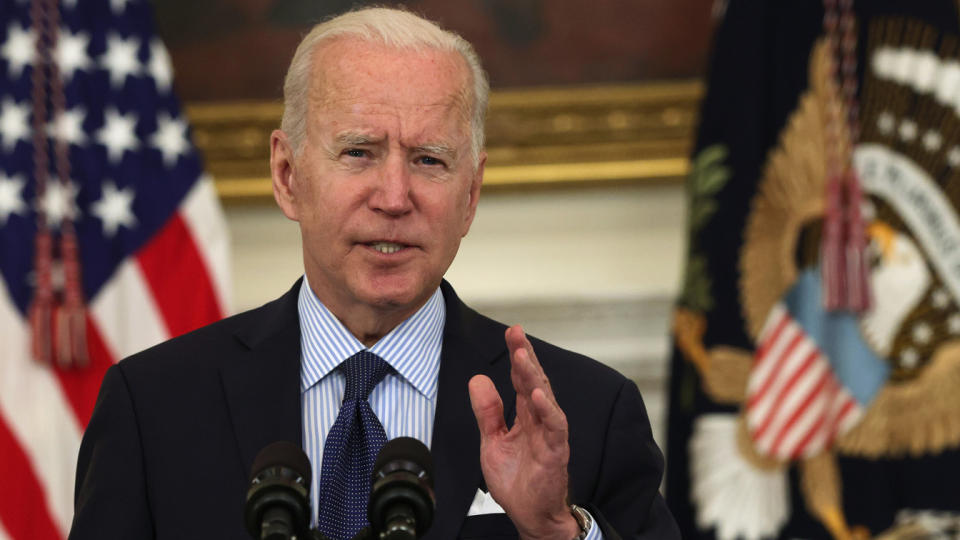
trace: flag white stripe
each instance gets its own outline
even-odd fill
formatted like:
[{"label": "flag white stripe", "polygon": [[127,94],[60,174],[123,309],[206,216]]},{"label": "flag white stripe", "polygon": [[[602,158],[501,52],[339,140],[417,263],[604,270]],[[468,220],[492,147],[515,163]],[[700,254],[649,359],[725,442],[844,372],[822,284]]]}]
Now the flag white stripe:
[{"label": "flag white stripe", "polygon": [[106,283],[90,305],[90,313],[115,361],[162,342],[170,337],[162,316],[154,300],[138,262],[135,258],[129,258],[123,261],[114,276]]},{"label": "flag white stripe", "polygon": [[0,413],[33,466],[34,472],[44,492],[52,518],[64,535],[69,528],[73,514],[73,487],[75,479],[76,459],[80,443],[81,430],[71,406],[64,398],[59,382],[51,370],[31,360],[29,339],[30,331],[20,313],[15,308],[0,280],[0,342],[4,348],[3,360],[0,364]]},{"label": "flag white stripe", "polygon": [[780,323],[783,318],[788,318],[789,316],[786,309],[782,303],[777,303],[772,309],[758,337],[758,343],[763,343],[768,339],[769,335]]},{"label": "flag white stripe", "polygon": [[[772,358],[770,363],[775,366],[776,371],[770,374],[771,382],[770,387],[761,399],[750,408],[754,413],[753,418],[765,418],[777,402],[784,387],[796,371],[801,368],[803,362],[809,355],[815,351],[815,345],[804,336],[787,357],[780,356]],[[796,329],[798,333],[802,332],[797,325]]]},{"label": "flag white stripe", "polygon": [[841,387],[839,381],[834,377],[828,384],[824,393],[827,397],[827,401],[825,405],[825,410],[821,413],[825,416],[825,420],[816,432],[811,438],[803,452],[803,457],[811,457],[818,453],[830,443],[832,434],[836,425],[837,415],[843,402],[836,393]]},{"label": "flag white stripe", "polygon": [[805,371],[799,374],[799,377],[793,387],[786,391],[781,395],[772,397],[770,410],[771,424],[763,435],[762,439],[770,439],[770,444],[772,444],[782,428],[790,418],[801,406],[808,393],[821,378],[824,372],[829,369],[825,360],[818,355],[817,361]]},{"label": "flag white stripe", "polygon": [[212,179],[209,175],[204,174],[193,186],[181,204],[180,212],[195,243],[209,275],[217,298],[221,313],[225,315],[232,313],[230,303],[232,283],[229,252],[230,244],[229,231],[223,213],[220,209],[216,192]]},{"label": "flag white stripe", "polygon": [[766,355],[762,357],[756,367],[752,372],[748,384],[748,394],[758,391],[762,386],[765,380],[777,369],[781,358],[786,348],[801,331],[800,327],[791,320],[784,327],[778,336],[770,336],[775,340],[768,350]]},{"label": "flag white stripe", "polygon": [[[829,412],[831,401],[829,392],[821,390],[816,395],[813,400],[803,411],[801,415],[790,429],[786,432],[783,440],[779,448],[778,455],[785,459],[790,457],[795,451],[812,426]],[[831,423],[825,420],[818,432],[825,426]],[[829,388],[829,380],[824,387]]]}]

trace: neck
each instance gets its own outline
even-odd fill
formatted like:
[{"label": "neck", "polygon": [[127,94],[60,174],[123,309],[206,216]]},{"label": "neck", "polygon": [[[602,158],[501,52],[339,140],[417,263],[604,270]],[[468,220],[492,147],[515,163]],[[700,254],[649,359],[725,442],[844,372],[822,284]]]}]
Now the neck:
[{"label": "neck", "polygon": [[342,304],[322,292],[314,282],[309,282],[311,290],[315,296],[340,322],[355,337],[367,348],[371,347],[396,327],[415,313],[429,300],[433,293],[410,305],[397,306],[393,305],[372,306],[368,304],[358,303]]}]

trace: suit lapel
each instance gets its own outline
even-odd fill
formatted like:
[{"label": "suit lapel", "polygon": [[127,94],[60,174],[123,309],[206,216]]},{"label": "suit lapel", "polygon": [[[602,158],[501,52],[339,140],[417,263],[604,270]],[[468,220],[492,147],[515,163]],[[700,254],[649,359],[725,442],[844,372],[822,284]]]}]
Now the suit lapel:
[{"label": "suit lapel", "polygon": [[434,523],[426,538],[438,540],[455,539],[482,479],[479,458],[479,432],[469,401],[468,382],[472,376],[481,373],[490,377],[503,397],[508,419],[512,417],[514,398],[509,372],[502,326],[479,315],[461,302],[445,280],[441,286],[447,309],[438,386],[438,396],[431,451],[434,462],[434,480],[437,505]]},{"label": "suit lapel", "polygon": [[221,377],[244,469],[243,474],[248,475],[255,457],[262,448],[275,441],[286,440],[301,445],[300,368],[300,333],[297,306],[298,283],[281,298],[251,313],[241,321],[234,333],[241,344],[243,352],[225,361],[221,367]]}]

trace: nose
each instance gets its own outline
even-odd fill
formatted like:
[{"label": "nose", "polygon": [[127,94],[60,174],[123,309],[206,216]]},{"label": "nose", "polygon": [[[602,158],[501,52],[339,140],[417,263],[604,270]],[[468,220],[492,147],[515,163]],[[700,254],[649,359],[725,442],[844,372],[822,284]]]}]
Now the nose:
[{"label": "nose", "polygon": [[392,156],[383,163],[375,186],[369,200],[369,204],[372,209],[391,216],[401,216],[410,212],[413,208],[411,174],[406,162],[403,158]]}]

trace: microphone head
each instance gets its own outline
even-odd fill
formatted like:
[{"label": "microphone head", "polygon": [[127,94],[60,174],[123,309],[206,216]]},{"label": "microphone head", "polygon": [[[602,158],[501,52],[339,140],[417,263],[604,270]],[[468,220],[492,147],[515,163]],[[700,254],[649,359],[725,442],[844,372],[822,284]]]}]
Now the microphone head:
[{"label": "microphone head", "polygon": [[308,479],[312,478],[312,469],[309,459],[299,446],[288,441],[277,441],[263,448],[255,458],[251,470],[251,481],[266,469],[278,466],[295,471],[302,477]]},{"label": "microphone head", "polygon": [[286,441],[279,441],[269,445],[259,452],[251,469],[250,483],[244,509],[244,518],[247,529],[254,538],[288,538],[294,535],[306,538],[309,533],[309,519],[310,515],[309,494],[312,471],[309,460],[299,446]]},{"label": "microphone head", "polygon": [[387,442],[378,454],[373,471],[374,476],[373,480],[375,483],[378,477],[399,470],[405,470],[425,479],[432,490],[433,485],[432,481],[433,471],[432,455],[429,450],[420,440],[409,437],[398,437]]},{"label": "microphone head", "polygon": [[388,441],[378,454],[373,473],[373,483],[368,508],[368,519],[375,537],[391,540],[413,540],[422,537],[431,526],[435,508],[432,475],[433,469],[432,458],[426,446],[417,439],[402,437]]}]

